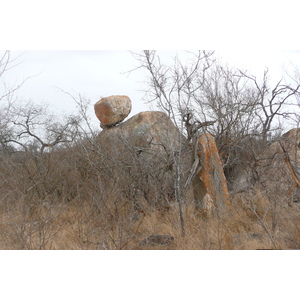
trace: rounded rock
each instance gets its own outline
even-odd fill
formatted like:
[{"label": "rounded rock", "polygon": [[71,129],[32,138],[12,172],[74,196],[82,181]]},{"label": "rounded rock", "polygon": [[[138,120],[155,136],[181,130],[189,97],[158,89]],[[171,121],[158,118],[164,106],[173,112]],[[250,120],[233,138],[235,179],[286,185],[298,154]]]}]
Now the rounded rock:
[{"label": "rounded rock", "polygon": [[97,102],[94,106],[96,116],[100,121],[102,125],[107,126],[112,126],[117,124],[121,122],[128,116],[131,111],[131,101],[129,97],[122,95],[115,95],[103,98]]}]

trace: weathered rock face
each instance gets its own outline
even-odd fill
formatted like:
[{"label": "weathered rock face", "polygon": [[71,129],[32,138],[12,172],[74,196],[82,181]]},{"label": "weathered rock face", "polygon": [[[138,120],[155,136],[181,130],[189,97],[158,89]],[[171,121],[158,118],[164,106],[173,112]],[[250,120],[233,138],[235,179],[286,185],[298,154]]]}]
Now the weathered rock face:
[{"label": "weathered rock face", "polygon": [[161,112],[142,112],[116,126],[104,129],[98,136],[98,142],[103,156],[102,163],[102,168],[106,173],[108,177],[112,178],[116,182],[119,189],[130,198],[134,200],[141,197],[155,205],[168,205],[168,203],[174,196],[174,154],[181,149],[184,154],[180,162],[182,185],[188,176],[192,163],[192,152],[185,138],[179,132],[167,115]]},{"label": "weathered rock face", "polygon": [[263,152],[259,158],[259,161],[257,169],[257,185],[261,186],[268,191],[269,196],[280,197],[283,199],[290,199],[296,202],[300,201],[300,188],[296,183],[300,169],[300,128],[296,129],[293,129],[282,135],[280,139],[272,144]]},{"label": "weathered rock face", "polygon": [[106,139],[107,141],[115,139],[116,136],[125,141],[132,147],[149,148],[156,148],[163,149],[164,146],[170,149],[179,144],[179,133],[178,131],[167,115],[161,112],[142,112],[132,117],[128,120],[114,127],[107,128],[99,134],[99,139],[103,140]]},{"label": "weathered rock face", "polygon": [[[212,136],[208,134],[201,135],[198,142],[199,150],[198,155],[202,168],[193,180],[193,186],[186,190],[191,179],[197,162],[194,157],[195,153],[186,138],[181,134],[167,115],[161,112],[142,112],[115,126],[110,126],[120,122],[125,115],[123,111],[127,100],[123,102],[112,96],[101,100],[95,104],[95,112],[104,126],[98,137],[98,143],[102,157],[100,167],[110,181],[115,184],[122,194],[134,201],[142,198],[156,206],[168,206],[170,201],[175,198],[175,192],[176,172],[180,171],[180,187],[182,196],[185,200],[192,199],[196,202],[196,208],[209,212],[215,209],[222,211],[229,202],[226,181],[216,145]],[[115,115],[120,116],[115,119]]]},{"label": "weathered rock face", "polygon": [[131,101],[129,97],[125,96],[111,96],[109,97],[105,97],[100,100],[94,105],[95,113],[97,117],[100,121],[103,126],[112,126],[121,122],[128,116],[131,110]]},{"label": "weathered rock face", "polygon": [[300,147],[299,145],[300,141],[300,128],[296,128],[289,130],[289,131],[282,135],[282,139],[287,141],[293,144],[296,144],[299,149]]},{"label": "weathered rock face", "polygon": [[226,206],[230,206],[229,197],[226,179],[223,170],[222,163],[219,156],[217,147],[213,137],[210,134],[206,133],[201,135],[198,141],[198,147],[199,151],[198,154],[201,164],[201,168],[198,174],[193,180],[195,201],[196,201],[196,207],[204,212],[210,213],[211,211],[216,210],[221,212],[226,210]]}]

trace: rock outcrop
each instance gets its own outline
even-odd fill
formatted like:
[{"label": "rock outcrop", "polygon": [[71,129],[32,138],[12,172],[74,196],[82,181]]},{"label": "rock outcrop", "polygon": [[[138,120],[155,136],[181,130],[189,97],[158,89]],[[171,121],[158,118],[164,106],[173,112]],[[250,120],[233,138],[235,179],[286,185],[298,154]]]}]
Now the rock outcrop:
[{"label": "rock outcrop", "polygon": [[291,198],[295,203],[300,201],[299,173],[300,169],[300,128],[296,129],[292,129],[284,134],[275,142],[265,149],[259,158],[259,163],[257,169],[257,184],[261,186],[268,191],[269,195],[284,198]]},{"label": "rock outcrop", "polygon": [[229,197],[226,179],[223,170],[222,164],[214,138],[209,133],[203,133],[198,140],[198,154],[201,165],[201,169],[193,181],[194,187],[194,194],[197,208],[204,212],[209,213],[215,210],[219,212],[223,212],[226,210],[226,206],[230,206]]},{"label": "rock outcrop", "polygon": [[[130,147],[134,147],[142,152],[150,148],[153,149],[160,149],[162,152],[166,150],[174,149],[174,150],[178,148],[180,136],[179,132],[172,122],[165,113],[156,111],[151,111],[147,112],[142,112],[137,114],[126,121],[121,123],[117,126],[104,129],[99,135],[99,139],[104,140],[108,143],[117,138],[118,141],[122,140]],[[110,146],[115,147],[112,143]]]},{"label": "rock outcrop", "polygon": [[131,111],[131,101],[129,97],[125,96],[112,96],[103,98],[97,102],[94,106],[96,116],[100,120],[102,127],[108,126],[113,126],[121,122],[128,116]]},{"label": "rock outcrop", "polygon": [[[180,187],[181,196],[186,201],[190,200],[196,203],[196,208],[206,212],[214,211],[223,212],[229,203],[226,181],[216,145],[212,136],[204,133],[199,139],[198,143],[199,151],[198,155],[201,166],[200,172],[194,176],[197,169],[198,158],[195,150],[165,113],[156,111],[142,112],[121,123],[122,119],[126,114],[124,107],[128,106],[126,100],[119,102],[112,96],[103,99],[95,104],[95,112],[104,126],[98,137],[98,143],[102,157],[99,167],[110,181],[117,186],[121,193],[138,205],[139,199],[143,199],[156,207],[168,207],[175,197],[175,184]],[[188,184],[192,179],[192,185]],[[179,183],[176,179],[180,178]],[[177,175],[180,170],[180,176]]]},{"label": "rock outcrop", "polygon": [[98,136],[98,142],[103,156],[102,161],[102,168],[110,178],[114,178],[114,180],[125,195],[133,200],[143,198],[155,206],[166,206],[171,199],[174,198],[174,181],[175,171],[174,167],[175,159],[174,155],[178,152],[184,153],[181,158],[180,163],[182,186],[187,178],[192,165],[192,152],[184,136],[181,135],[173,123],[164,112],[153,111],[140,113],[123,122],[116,126],[104,129]]},{"label": "rock outcrop", "polygon": [[282,135],[282,139],[289,142],[290,143],[294,144],[299,150],[300,148],[300,128],[296,128],[289,130],[289,131]]}]

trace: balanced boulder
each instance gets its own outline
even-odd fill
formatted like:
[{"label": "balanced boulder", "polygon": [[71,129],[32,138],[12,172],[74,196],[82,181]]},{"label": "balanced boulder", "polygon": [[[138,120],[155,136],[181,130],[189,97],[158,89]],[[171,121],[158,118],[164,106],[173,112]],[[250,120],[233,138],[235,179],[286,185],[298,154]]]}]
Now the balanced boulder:
[{"label": "balanced boulder", "polygon": [[113,189],[120,192],[121,197],[125,197],[137,205],[138,211],[142,211],[140,202],[145,200],[153,206],[158,207],[169,207],[173,200],[179,197],[185,201],[191,201],[196,203],[196,208],[208,212],[214,210],[223,211],[229,203],[227,185],[218,151],[213,136],[204,133],[198,140],[198,154],[193,147],[190,142],[179,130],[165,113],[156,111],[141,112],[124,122],[120,123],[129,113],[131,108],[130,98],[123,96],[111,96],[100,100],[95,105],[95,112],[102,124],[103,130],[99,133],[97,145],[99,146],[98,152],[101,156],[98,166],[104,176],[104,186],[112,185]]},{"label": "balanced boulder", "polygon": [[96,116],[100,120],[102,127],[113,126],[121,122],[128,116],[131,111],[131,101],[129,97],[125,96],[117,96],[116,95],[112,96],[103,98],[97,102],[94,106]]}]

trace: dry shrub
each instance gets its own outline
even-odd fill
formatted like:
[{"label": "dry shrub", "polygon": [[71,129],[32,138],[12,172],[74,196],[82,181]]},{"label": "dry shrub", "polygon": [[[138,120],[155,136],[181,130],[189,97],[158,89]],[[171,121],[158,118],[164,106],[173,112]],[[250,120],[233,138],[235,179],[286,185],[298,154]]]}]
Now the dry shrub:
[{"label": "dry shrub", "polygon": [[[282,198],[282,193],[277,195],[272,190],[254,189],[230,196],[232,205],[224,214],[206,216],[196,211],[191,194],[185,195],[184,204],[185,236],[182,235],[178,204],[171,199],[167,199],[166,204],[158,208],[150,204],[159,201],[162,194],[161,185],[152,182],[151,187],[155,192],[150,196],[158,198],[149,201],[140,193],[126,185],[126,181],[118,183],[104,173],[101,167],[101,153],[88,150],[80,145],[70,148],[66,148],[38,155],[31,153],[15,153],[1,156],[0,171],[1,180],[0,187],[0,249],[101,249],[105,250],[120,249],[194,249],[274,249],[274,242],[277,249],[300,249],[300,223],[298,203],[293,203],[287,196]],[[140,244],[147,237],[161,235],[175,238],[166,244]]]},{"label": "dry shrub", "polygon": [[[56,199],[51,205],[51,209],[41,202],[34,211],[28,209],[20,199],[14,203],[13,209],[1,207],[1,227],[0,244],[2,249],[101,249],[105,250],[118,249],[184,249],[193,250],[206,249],[274,249],[272,243],[266,231],[249,207],[244,195],[238,195],[234,197],[232,207],[224,214],[218,217],[210,216],[205,218],[194,210],[194,205],[186,205],[184,213],[186,228],[186,235],[182,237],[181,232],[178,207],[174,205],[165,210],[155,209],[148,204],[144,202],[144,211],[136,211],[128,200],[121,197],[116,189],[108,195],[103,195],[85,200],[81,198],[62,204]],[[298,249],[300,245],[300,234],[299,207],[286,206],[281,208],[276,220],[277,224],[273,232],[271,216],[266,218],[265,222],[276,243],[277,249]],[[166,235],[174,237],[174,241],[167,245],[157,245],[141,246],[140,242],[151,235]],[[262,203],[258,206],[258,214],[262,214],[268,207],[267,200],[260,199]]]}]

